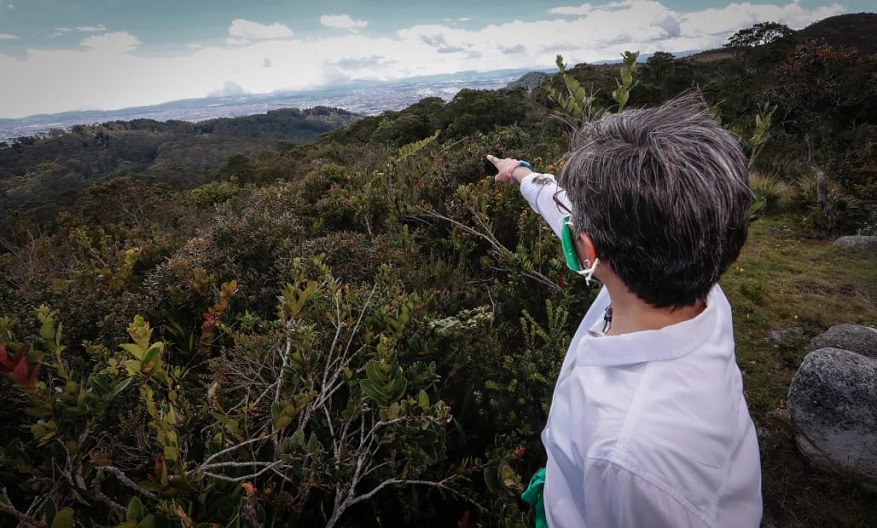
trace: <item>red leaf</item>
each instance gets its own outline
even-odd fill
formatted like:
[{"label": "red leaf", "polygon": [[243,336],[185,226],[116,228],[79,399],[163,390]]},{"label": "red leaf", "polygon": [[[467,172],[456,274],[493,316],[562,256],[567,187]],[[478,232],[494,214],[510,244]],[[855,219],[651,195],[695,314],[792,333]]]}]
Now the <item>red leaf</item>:
[{"label": "red leaf", "polygon": [[14,383],[25,388],[33,388],[41,364],[37,364],[33,369],[25,356],[27,346],[22,346],[15,355],[10,355],[7,351],[4,344],[0,344],[0,374],[7,377]]},{"label": "red leaf", "polygon": [[18,385],[26,387],[33,387],[32,383],[28,386],[30,368],[29,370],[29,364],[26,359],[22,358],[15,367],[13,371],[7,374],[7,375],[12,381]]},{"label": "red leaf", "polygon": [[6,350],[5,345],[6,344],[0,343],[0,367],[0,371],[5,371],[14,369],[15,365],[14,361],[12,361],[10,356]]}]

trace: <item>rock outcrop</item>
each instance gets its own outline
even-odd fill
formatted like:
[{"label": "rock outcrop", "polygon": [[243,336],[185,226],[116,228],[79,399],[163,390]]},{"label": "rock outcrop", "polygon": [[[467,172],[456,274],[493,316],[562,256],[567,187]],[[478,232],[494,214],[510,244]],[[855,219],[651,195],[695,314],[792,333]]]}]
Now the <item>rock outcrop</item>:
[{"label": "rock outcrop", "polygon": [[510,83],[506,86],[506,89],[512,90],[523,88],[528,92],[530,92],[541,85],[552,76],[550,74],[538,71],[531,71],[526,74],[517,80]]},{"label": "rock outcrop", "polygon": [[[868,489],[877,490],[877,343],[870,334],[877,334],[872,328],[852,325],[840,325],[813,339],[811,346],[814,350],[806,356],[794,378],[789,392],[788,403],[792,420],[797,430],[796,442],[800,451],[816,468],[850,477]],[[851,347],[858,350],[845,350],[837,346]]]},{"label": "rock outcrop", "polygon": [[839,246],[852,248],[860,251],[872,253],[877,253],[877,236],[868,236],[852,235],[838,238],[834,243]]}]

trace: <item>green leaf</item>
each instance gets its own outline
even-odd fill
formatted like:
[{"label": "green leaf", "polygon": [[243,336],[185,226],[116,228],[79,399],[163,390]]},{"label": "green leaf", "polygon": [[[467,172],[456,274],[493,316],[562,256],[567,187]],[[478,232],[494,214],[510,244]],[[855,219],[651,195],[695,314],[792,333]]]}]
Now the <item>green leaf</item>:
[{"label": "green leaf", "polygon": [[138,497],[134,496],[129,502],[127,509],[126,519],[130,521],[138,521],[142,519],[146,514],[144,506]]},{"label": "green leaf", "polygon": [[394,384],[393,389],[387,402],[394,401],[401,399],[404,394],[407,387],[407,380],[402,374],[400,369],[398,376],[394,380]]},{"label": "green leaf", "polygon": [[40,333],[40,337],[45,340],[50,341],[54,339],[55,335],[55,331],[52,324],[54,320],[50,319],[46,319],[41,326]]},{"label": "green leaf", "polygon": [[78,417],[85,416],[88,412],[86,408],[79,406],[73,407],[66,407],[61,410],[61,418],[73,418]]},{"label": "green leaf", "polygon": [[303,430],[298,430],[292,435],[291,440],[293,445],[300,448],[304,446],[304,434]]},{"label": "green leaf", "polygon": [[377,385],[383,381],[383,377],[380,372],[379,367],[379,363],[374,360],[367,362],[366,369],[366,374],[368,379]]},{"label": "green leaf", "polygon": [[143,357],[142,364],[140,368],[140,372],[147,375],[156,370],[160,369],[161,365],[160,357],[161,351],[161,347],[153,345]]},{"label": "green leaf", "polygon": [[141,361],[135,360],[126,360],[125,363],[126,371],[131,375],[135,376],[140,374],[141,370]]},{"label": "green leaf", "polygon": [[429,408],[430,404],[428,394],[424,390],[420,390],[418,398],[418,402],[421,408],[425,410]]},{"label": "green leaf", "polygon": [[25,414],[38,418],[43,419],[49,418],[53,416],[53,412],[52,410],[40,407],[29,407],[25,409]]},{"label": "green leaf", "polygon": [[163,454],[166,460],[177,462],[179,461],[179,451],[172,446],[165,446],[163,450]]},{"label": "green leaf", "polygon": [[129,377],[120,382],[116,384],[111,392],[107,395],[105,399],[107,402],[111,401],[123,391],[128,387],[133,379]]},{"label": "green leaf", "polygon": [[385,406],[388,400],[374,385],[370,380],[360,380],[360,386],[364,393],[370,398],[382,406]]},{"label": "green leaf", "polygon": [[288,410],[285,410],[286,414],[295,414],[297,409],[303,409],[310,400],[309,394],[303,393],[295,397],[295,406],[289,406],[292,407]]},{"label": "green leaf", "polygon": [[315,433],[312,433],[309,438],[306,448],[307,449],[307,453],[311,455],[316,454],[322,451],[322,447]]},{"label": "green leaf", "polygon": [[622,85],[612,92],[612,97],[618,104],[620,108],[624,107],[628,101],[629,97],[629,93],[627,87]]},{"label": "green leaf", "polygon": [[55,504],[53,500],[49,497],[44,508],[44,513],[46,521],[49,525],[51,525],[57,513],[57,509]]},{"label": "green leaf", "polygon": [[282,430],[287,427],[292,423],[292,418],[285,415],[283,415],[275,420],[275,426],[278,430]]},{"label": "green leaf", "polygon": [[125,343],[120,345],[121,348],[127,351],[135,358],[139,360],[143,358],[144,352],[143,348],[136,344],[132,343]]},{"label": "green leaf", "polygon": [[69,507],[65,507],[56,514],[51,524],[51,528],[74,528],[74,519],[75,513],[73,509]]},{"label": "green leaf", "polygon": [[138,528],[154,528],[155,524],[155,519],[153,514],[149,514],[138,524]]}]

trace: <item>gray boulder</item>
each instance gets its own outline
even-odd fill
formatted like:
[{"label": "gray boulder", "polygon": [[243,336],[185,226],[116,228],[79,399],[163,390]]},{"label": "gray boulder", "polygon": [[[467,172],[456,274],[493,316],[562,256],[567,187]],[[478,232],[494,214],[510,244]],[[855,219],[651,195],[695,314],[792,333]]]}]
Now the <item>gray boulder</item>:
[{"label": "gray boulder", "polygon": [[865,236],[854,235],[850,236],[845,236],[838,238],[835,242],[836,245],[847,247],[867,252],[877,253],[877,236]]},{"label": "gray boulder", "polygon": [[854,352],[833,348],[824,348],[808,353],[794,378],[789,392],[788,401],[792,422],[797,429],[796,443],[800,451],[816,468],[850,477],[867,489],[877,492],[877,360]]},{"label": "gray boulder", "polygon": [[812,339],[810,345],[810,351],[831,347],[858,353],[873,358],[877,358],[877,329],[859,325],[841,324],[832,327],[822,334]]}]

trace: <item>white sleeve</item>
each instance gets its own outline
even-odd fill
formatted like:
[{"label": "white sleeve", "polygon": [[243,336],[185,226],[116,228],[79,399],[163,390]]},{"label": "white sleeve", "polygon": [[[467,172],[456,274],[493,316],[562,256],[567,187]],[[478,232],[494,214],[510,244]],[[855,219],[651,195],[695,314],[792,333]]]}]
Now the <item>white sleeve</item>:
[{"label": "white sleeve", "polygon": [[592,459],[586,463],[583,485],[584,497],[582,514],[587,527],[617,528],[647,526],[658,528],[704,528],[710,525],[709,521],[701,517],[695,508],[675,490],[645,476],[637,474],[610,461],[599,459]]},{"label": "white sleeve", "polygon": [[561,188],[553,175],[547,174],[532,173],[523,178],[520,185],[522,194],[533,210],[541,215],[560,239],[563,218],[569,213],[561,211],[554,199],[555,193],[560,201],[569,208],[569,203],[566,197],[566,191]]}]

